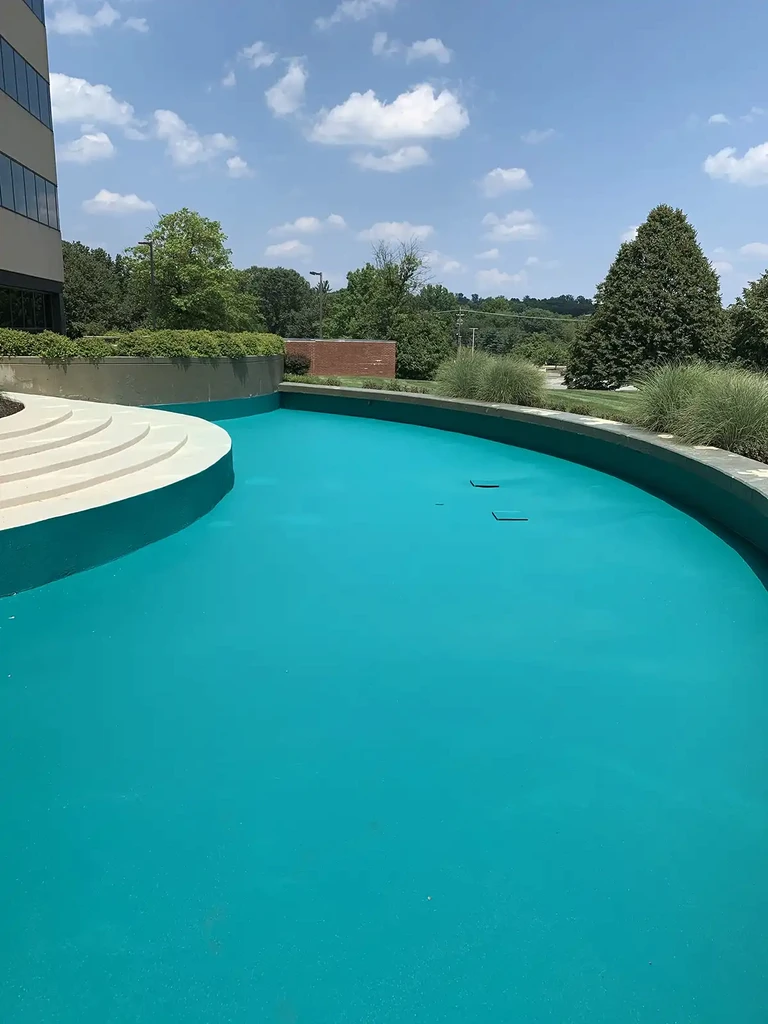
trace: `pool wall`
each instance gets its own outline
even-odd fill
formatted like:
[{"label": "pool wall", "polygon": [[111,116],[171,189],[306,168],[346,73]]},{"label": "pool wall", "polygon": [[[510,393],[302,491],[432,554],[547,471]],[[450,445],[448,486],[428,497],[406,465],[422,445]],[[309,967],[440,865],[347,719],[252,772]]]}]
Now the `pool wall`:
[{"label": "pool wall", "polygon": [[666,435],[657,435],[622,423],[552,411],[364,389],[343,389],[312,385],[285,383],[280,385],[281,404],[287,408],[373,418],[463,433],[532,450],[582,464],[631,482],[682,507],[685,511],[709,520],[752,545],[763,555],[768,555],[768,466],[718,449],[685,447]]}]

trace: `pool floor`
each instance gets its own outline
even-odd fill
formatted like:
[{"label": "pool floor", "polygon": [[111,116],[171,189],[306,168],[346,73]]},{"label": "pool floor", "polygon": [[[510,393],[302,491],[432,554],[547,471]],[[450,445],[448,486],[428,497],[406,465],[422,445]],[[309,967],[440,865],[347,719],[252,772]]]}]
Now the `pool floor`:
[{"label": "pool floor", "polygon": [[[403,425],[283,410],[223,424],[233,436],[237,481],[234,491],[208,516],[174,537],[92,571],[0,602],[0,1020],[5,1024],[299,1024],[765,1024],[768,987],[768,683],[765,652],[768,594],[750,566],[721,538],[671,506],[621,481],[572,464],[482,440]],[[529,522],[498,522],[497,510],[522,510]],[[498,490],[474,489],[470,478],[500,482]]]}]

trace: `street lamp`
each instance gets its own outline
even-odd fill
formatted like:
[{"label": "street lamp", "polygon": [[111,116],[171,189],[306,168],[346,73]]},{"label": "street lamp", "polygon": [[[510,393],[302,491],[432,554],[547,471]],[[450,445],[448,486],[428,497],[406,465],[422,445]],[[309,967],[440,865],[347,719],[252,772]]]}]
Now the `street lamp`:
[{"label": "street lamp", "polygon": [[323,284],[323,276],[322,272],[310,272],[310,276],[315,276],[319,277],[320,307],[320,318],[319,339],[323,341],[323,301],[324,297]]},{"label": "street lamp", "polygon": [[154,254],[154,242],[151,240],[145,240],[138,243],[139,246],[145,246],[149,248],[150,264],[151,302],[152,327],[153,331],[156,330],[156,315],[155,292],[155,277]]}]

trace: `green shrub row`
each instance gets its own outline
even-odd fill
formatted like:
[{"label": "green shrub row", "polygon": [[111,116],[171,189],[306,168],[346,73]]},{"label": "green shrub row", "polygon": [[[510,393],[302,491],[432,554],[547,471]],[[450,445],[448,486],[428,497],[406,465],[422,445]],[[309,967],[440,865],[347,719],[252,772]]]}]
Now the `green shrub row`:
[{"label": "green shrub row", "polygon": [[220,331],[138,331],[107,338],[88,337],[75,340],[47,331],[36,334],[0,328],[0,357],[23,356],[38,356],[50,362],[66,362],[77,357],[97,361],[110,356],[124,356],[170,358],[238,359],[246,356],[282,354],[284,350],[283,339],[273,334],[245,332],[231,333]]},{"label": "green shrub row", "polygon": [[768,375],[733,365],[708,365],[697,361],[684,365],[664,365],[651,370],[640,383],[637,421],[652,430],[676,435],[687,444],[713,446],[768,463]]},{"label": "green shrub row", "polygon": [[447,360],[438,368],[435,380],[435,392],[446,397],[478,400],[486,402],[527,406],[545,406],[545,376],[542,370],[531,363],[512,355],[492,357],[482,353],[461,352],[454,358]]}]

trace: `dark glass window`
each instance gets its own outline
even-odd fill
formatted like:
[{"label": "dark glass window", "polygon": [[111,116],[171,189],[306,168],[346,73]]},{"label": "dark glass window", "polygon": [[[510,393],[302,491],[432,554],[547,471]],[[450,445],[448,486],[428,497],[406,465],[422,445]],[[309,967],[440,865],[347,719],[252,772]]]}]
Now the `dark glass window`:
[{"label": "dark glass window", "polygon": [[26,109],[29,110],[29,101],[26,71],[26,62],[18,53],[14,51],[14,55],[16,71],[17,101]]},{"label": "dark glass window", "polygon": [[54,314],[53,297],[50,292],[43,293],[44,309],[46,329],[50,330],[54,330]]},{"label": "dark glass window", "polygon": [[0,153],[0,205],[11,210],[15,209],[11,168],[11,163],[10,158]]},{"label": "dark glass window", "polygon": [[61,326],[58,320],[58,313],[60,308],[58,296],[50,292],[32,291],[4,287],[0,287],[0,328],[9,328],[32,331],[55,330]]},{"label": "dark glass window", "polygon": [[44,305],[43,300],[43,293],[39,292],[32,292],[35,330],[46,330]]},{"label": "dark glass window", "polygon": [[0,287],[0,328],[5,327],[11,327],[11,293],[10,289]]},{"label": "dark glass window", "polygon": [[34,313],[34,303],[33,299],[34,293],[30,291],[21,291],[22,300],[23,318],[22,328],[26,330],[34,330],[35,326]]},{"label": "dark glass window", "polygon": [[52,124],[50,98],[50,91],[48,82],[40,76],[38,76],[38,85],[40,109],[41,120],[47,127],[52,128]]},{"label": "dark glass window", "polygon": [[41,120],[38,89],[38,80],[40,77],[32,66],[27,64],[26,69],[29,100],[29,111],[39,120]]},{"label": "dark glass window", "polygon": [[25,167],[24,172],[26,198],[27,216],[32,219],[38,220],[37,198],[35,180],[35,173]]},{"label": "dark glass window", "polygon": [[11,326],[16,328],[23,329],[24,317],[22,293],[19,289],[11,289]]},{"label": "dark glass window", "polygon": [[15,211],[26,216],[27,211],[26,204],[24,180],[24,171],[22,167],[14,161],[11,161],[14,191]]},{"label": "dark glass window", "polygon": [[3,75],[3,87],[5,92],[15,100],[18,98],[16,86],[16,79],[14,51],[4,39],[0,43],[0,48],[2,51]]}]

